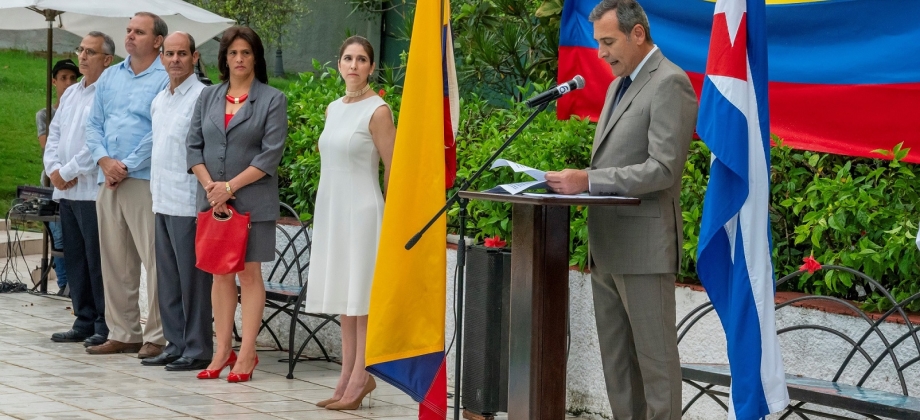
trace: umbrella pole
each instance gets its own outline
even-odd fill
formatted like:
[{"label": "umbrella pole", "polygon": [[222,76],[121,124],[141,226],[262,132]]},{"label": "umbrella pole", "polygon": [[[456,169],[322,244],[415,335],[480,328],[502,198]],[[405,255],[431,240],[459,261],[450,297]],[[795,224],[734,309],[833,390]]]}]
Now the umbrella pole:
[{"label": "umbrella pole", "polygon": [[52,87],[51,79],[53,54],[53,24],[57,12],[53,10],[45,10],[45,16],[48,23],[47,34],[47,44],[46,83],[46,130],[50,130],[50,125],[52,117],[51,109],[52,107],[52,95],[51,91]]}]

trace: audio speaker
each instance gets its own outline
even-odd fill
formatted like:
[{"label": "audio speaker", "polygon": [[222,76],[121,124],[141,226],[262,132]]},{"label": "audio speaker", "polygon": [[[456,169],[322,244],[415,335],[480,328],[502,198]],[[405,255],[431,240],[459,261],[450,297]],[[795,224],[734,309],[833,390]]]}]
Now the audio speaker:
[{"label": "audio speaker", "polygon": [[507,411],[508,374],[510,294],[511,253],[503,249],[474,246],[468,248],[466,260],[465,302],[463,323],[464,327],[461,396],[463,406],[466,410],[481,415]]}]

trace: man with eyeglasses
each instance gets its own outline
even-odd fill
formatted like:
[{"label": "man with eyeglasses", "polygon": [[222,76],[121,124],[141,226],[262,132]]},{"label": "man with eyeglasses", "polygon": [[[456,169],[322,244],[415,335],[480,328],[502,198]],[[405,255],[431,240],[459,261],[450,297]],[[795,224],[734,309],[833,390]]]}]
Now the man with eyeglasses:
[{"label": "man with eyeglasses", "polygon": [[49,127],[43,162],[45,170],[54,186],[53,199],[60,203],[63,244],[71,298],[76,319],[69,331],[52,334],[51,339],[57,342],[84,342],[85,346],[104,344],[109,331],[106,322],[97,215],[95,202],[99,187],[97,183],[98,168],[93,160],[85,140],[87,116],[94,102],[97,81],[103,72],[112,63],[115,44],[109,36],[100,32],[90,32],[81,42],[76,51],[79,63],[79,71],[84,75],[80,82],[69,87],[61,98],[59,108]]},{"label": "man with eyeglasses", "polygon": [[[106,320],[110,330],[108,339],[104,344],[86,348],[89,354],[137,353],[140,359],[158,356],[166,343],[163,333],[158,305],[156,263],[154,251],[154,218],[149,180],[152,138],[150,105],[155,96],[167,86],[168,76],[158,56],[168,29],[163,18],[148,12],[138,12],[128,22],[125,39],[125,48],[129,54],[124,61],[106,70],[97,83],[95,100],[86,125],[86,141],[92,154],[92,159],[100,168],[98,180],[105,188],[100,188],[96,203],[99,225],[103,282],[105,293]],[[146,271],[147,324],[141,326],[140,288],[142,263]]]}]

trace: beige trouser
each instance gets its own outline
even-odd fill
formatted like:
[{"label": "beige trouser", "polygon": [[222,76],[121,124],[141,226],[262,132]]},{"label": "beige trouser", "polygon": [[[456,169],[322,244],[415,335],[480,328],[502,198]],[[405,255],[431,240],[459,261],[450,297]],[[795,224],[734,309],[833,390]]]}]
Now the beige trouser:
[{"label": "beige trouser", "polygon": [[[105,298],[105,315],[109,331],[109,339],[128,343],[149,342],[162,345],[166,343],[163,333],[158,304],[155,249],[154,245],[155,227],[151,193],[148,180],[126,178],[114,191],[104,187],[100,188],[96,203],[99,231],[101,260]],[[141,330],[139,300],[140,272],[141,262],[147,271],[146,281],[148,314],[145,329]]]},{"label": "beige trouser", "polygon": [[681,416],[681,374],[677,343],[674,274],[624,275],[600,273],[595,265],[592,269],[592,286],[598,335],[607,390],[614,420],[679,420]]}]

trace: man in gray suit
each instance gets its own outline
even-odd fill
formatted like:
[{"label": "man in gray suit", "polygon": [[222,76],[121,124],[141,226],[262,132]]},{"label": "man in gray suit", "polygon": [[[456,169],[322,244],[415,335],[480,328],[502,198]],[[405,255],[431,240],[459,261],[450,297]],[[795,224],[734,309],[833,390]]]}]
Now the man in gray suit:
[{"label": "man in gray suit", "polygon": [[620,420],[675,420],[681,417],[681,374],[676,338],[675,282],[682,248],[681,177],[695,124],[698,107],[695,94],[685,72],[664,57],[652,40],[645,12],[635,0],[603,0],[592,12],[588,19],[594,24],[594,35],[599,44],[599,57],[609,63],[617,78],[609,87],[594,139],[590,169],[548,172],[546,178],[552,190],[565,194],[618,195],[639,197],[642,201],[640,206],[607,207],[599,206],[589,207],[589,264],[591,271],[596,320],[608,395],[614,418]]}]

